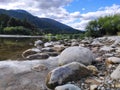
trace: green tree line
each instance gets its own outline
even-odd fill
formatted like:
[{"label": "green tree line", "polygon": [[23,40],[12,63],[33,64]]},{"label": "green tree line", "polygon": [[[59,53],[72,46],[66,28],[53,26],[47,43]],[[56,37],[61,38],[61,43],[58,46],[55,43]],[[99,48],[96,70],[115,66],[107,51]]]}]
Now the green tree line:
[{"label": "green tree line", "polygon": [[41,32],[32,24],[25,19],[23,20],[17,19],[9,16],[5,14],[0,14],[0,34],[10,34],[17,35],[15,34],[22,35],[32,35],[41,34]]},{"label": "green tree line", "polygon": [[95,20],[90,21],[86,27],[86,34],[85,32],[86,36],[97,37],[103,36],[106,35],[117,35],[118,33],[119,31],[120,33],[120,14],[115,14],[117,15],[111,15],[103,17],[101,17]]}]

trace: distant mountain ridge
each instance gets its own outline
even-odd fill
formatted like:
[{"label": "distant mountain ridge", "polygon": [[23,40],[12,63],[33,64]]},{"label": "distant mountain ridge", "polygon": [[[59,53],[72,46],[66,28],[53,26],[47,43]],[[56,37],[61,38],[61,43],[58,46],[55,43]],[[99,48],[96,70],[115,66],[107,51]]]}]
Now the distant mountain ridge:
[{"label": "distant mountain ridge", "polygon": [[82,31],[77,30],[71,27],[61,23],[55,20],[48,18],[40,18],[36,16],[34,16],[28,12],[24,10],[18,10],[20,9],[16,10],[8,10],[0,9],[0,14],[5,14],[18,19],[25,19],[36,26],[38,28],[42,30],[43,32],[48,33],[81,33]]}]

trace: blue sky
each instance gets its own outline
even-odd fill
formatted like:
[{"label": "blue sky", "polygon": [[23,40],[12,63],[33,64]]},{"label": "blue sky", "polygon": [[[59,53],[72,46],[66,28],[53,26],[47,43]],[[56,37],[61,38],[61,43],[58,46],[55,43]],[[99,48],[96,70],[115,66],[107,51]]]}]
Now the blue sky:
[{"label": "blue sky", "polygon": [[[120,0],[75,0],[72,2],[67,6],[64,7],[70,12],[79,11],[82,13],[85,13],[93,11],[97,11],[99,8],[108,6],[112,6],[114,4],[120,5]],[[84,9],[84,10],[81,9],[85,8]]]},{"label": "blue sky", "polygon": [[22,9],[27,11],[34,15],[38,16],[39,17],[49,18],[54,19],[60,22],[68,25],[74,28],[81,30],[85,30],[85,28],[89,21],[93,20],[100,17],[101,16],[112,15],[118,13],[120,13],[120,0],[0,0],[0,8],[5,9]]}]

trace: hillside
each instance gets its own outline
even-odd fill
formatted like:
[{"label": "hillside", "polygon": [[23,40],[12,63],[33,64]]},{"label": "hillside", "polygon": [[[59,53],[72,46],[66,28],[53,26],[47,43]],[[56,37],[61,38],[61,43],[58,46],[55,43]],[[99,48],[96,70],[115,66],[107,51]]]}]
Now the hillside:
[{"label": "hillside", "polygon": [[23,20],[25,19],[32,24],[34,24],[38,29],[44,33],[54,33],[52,34],[61,33],[79,33],[80,32],[81,34],[81,31],[74,29],[71,27],[61,23],[52,19],[46,18],[40,18],[36,16],[34,16],[28,12],[23,10],[8,10],[0,9],[0,14],[5,14],[10,16],[11,17],[12,17]]}]

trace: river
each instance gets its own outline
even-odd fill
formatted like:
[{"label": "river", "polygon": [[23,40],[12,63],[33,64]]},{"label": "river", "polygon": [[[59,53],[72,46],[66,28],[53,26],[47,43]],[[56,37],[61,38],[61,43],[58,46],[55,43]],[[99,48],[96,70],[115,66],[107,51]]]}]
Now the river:
[{"label": "river", "polygon": [[40,36],[26,36],[12,35],[0,35],[0,61],[5,60],[23,60],[22,55],[21,57],[22,52],[30,48],[33,48],[34,46],[34,42],[39,39],[44,41],[45,43],[47,40],[47,39]]}]

